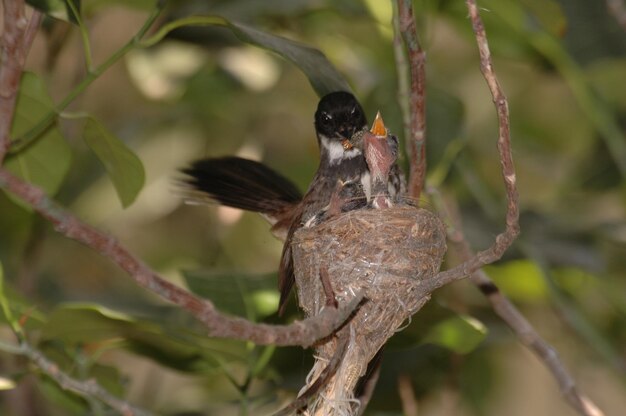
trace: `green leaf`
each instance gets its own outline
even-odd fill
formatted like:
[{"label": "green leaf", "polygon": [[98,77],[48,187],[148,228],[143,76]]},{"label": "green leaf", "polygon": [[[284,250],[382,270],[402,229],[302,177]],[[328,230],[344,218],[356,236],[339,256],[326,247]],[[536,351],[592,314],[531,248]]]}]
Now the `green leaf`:
[{"label": "green leaf", "polygon": [[548,291],[540,269],[535,262],[528,260],[516,260],[500,264],[487,266],[484,269],[502,291],[513,300],[529,302],[536,301],[540,301],[546,298]]},{"label": "green leaf", "polygon": [[[16,154],[8,156],[5,164],[6,168],[21,178],[42,188],[49,195],[54,195],[61,185],[69,169],[71,161],[71,154],[69,146],[61,135],[56,124],[42,134],[41,138]],[[44,83],[37,75],[26,71],[22,76],[15,114],[11,130],[11,137],[18,137],[31,129],[43,118],[54,110],[54,105],[46,90]],[[10,195],[13,200],[18,201]],[[20,201],[20,205],[24,206]]]},{"label": "green leaf", "polygon": [[460,354],[467,354],[476,348],[484,339],[487,333],[486,327],[479,321],[469,316],[459,315],[447,319],[437,324],[428,332],[423,341],[426,343],[430,343],[442,346]]},{"label": "green leaf", "polygon": [[191,334],[184,328],[180,327],[171,328],[165,327],[160,323],[136,319],[128,315],[114,311],[97,304],[67,304],[56,309],[51,313],[48,321],[42,330],[43,339],[61,341],[67,344],[95,344],[104,343],[103,346],[110,345],[112,341],[117,341],[117,345],[137,354],[147,357],[165,366],[181,371],[193,373],[205,373],[215,370],[221,361],[239,360],[245,355],[242,348],[237,348],[234,342],[221,340],[216,341]]},{"label": "green leaf", "polygon": [[104,365],[99,363],[96,363],[89,367],[89,379],[96,379],[101,386],[111,393],[118,397],[123,397],[125,389],[124,377],[120,369],[116,367],[108,365]]},{"label": "green leaf", "polygon": [[278,294],[276,288],[276,277],[275,273],[263,275],[247,275],[232,273],[219,273],[203,270],[184,271],[183,276],[188,286],[193,293],[211,300],[219,310],[225,312],[240,316],[244,316],[251,320],[256,320],[276,312],[278,305]]},{"label": "green leaf", "polygon": [[320,97],[332,92],[340,90],[350,91],[350,88],[343,76],[338,72],[322,52],[306,45],[262,31],[240,23],[229,22],[229,26],[236,36],[243,41],[275,52],[299,67],[304,73],[315,90]]},{"label": "green leaf", "polygon": [[319,96],[338,90],[350,91],[349,85],[340,73],[330,62],[323,53],[316,49],[301,43],[262,31],[253,27],[217,16],[195,16],[174,21],[165,25],[153,36],[140,43],[144,46],[151,46],[163,39],[169,32],[178,28],[188,26],[220,26],[228,28],[242,41],[276,53],[299,67],[304,73]]},{"label": "green leaf", "polygon": [[120,140],[110,132],[100,123],[95,119],[89,116],[83,132],[84,139],[87,144],[100,160],[112,181],[123,207],[127,207],[133,202],[144,185],[145,177],[143,165],[140,159]]},{"label": "green leaf", "polygon": [[[49,16],[76,24],[78,23],[68,3],[70,0],[26,0],[26,3]],[[81,8],[81,0],[71,0],[76,9],[80,12]]]}]

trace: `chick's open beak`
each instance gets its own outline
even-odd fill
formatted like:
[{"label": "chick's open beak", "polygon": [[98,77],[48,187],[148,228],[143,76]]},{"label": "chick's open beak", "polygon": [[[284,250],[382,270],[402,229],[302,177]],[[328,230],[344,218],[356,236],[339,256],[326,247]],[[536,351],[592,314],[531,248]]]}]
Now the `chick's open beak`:
[{"label": "chick's open beak", "polygon": [[387,135],[387,131],[384,124],[380,111],[377,112],[377,113],[371,129],[370,132],[376,136],[379,137],[386,137]]}]

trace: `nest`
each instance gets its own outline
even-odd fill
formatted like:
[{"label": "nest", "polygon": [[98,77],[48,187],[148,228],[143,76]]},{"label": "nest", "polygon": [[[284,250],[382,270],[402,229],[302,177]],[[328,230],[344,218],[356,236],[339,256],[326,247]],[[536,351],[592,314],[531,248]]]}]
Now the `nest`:
[{"label": "nest", "polygon": [[429,300],[429,294],[416,289],[415,281],[431,278],[438,273],[446,247],[444,226],[436,215],[426,210],[407,205],[400,205],[383,210],[365,209],[345,213],[312,228],[302,228],[295,233],[292,247],[299,302],[307,316],[317,315],[328,304],[320,273],[326,275],[338,304],[348,303],[358,292],[363,292],[367,300],[360,308],[350,322],[335,335],[316,347],[316,362],[307,379],[306,391],[321,377],[339,346],[344,338],[347,343],[342,360],[332,375],[326,380],[314,399],[308,405],[306,413],[312,415],[349,415],[358,413],[359,402],[353,395],[358,381],[365,373],[369,362],[390,337]]}]

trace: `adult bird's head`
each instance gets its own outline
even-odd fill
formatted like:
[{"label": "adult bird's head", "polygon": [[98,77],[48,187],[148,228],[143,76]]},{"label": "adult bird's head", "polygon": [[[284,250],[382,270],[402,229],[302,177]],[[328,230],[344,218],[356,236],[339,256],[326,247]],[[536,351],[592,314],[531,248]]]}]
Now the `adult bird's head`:
[{"label": "adult bird's head", "polygon": [[315,127],[322,154],[322,159],[327,158],[331,165],[341,163],[341,161],[361,155],[360,151],[352,149],[349,145],[349,139],[358,131],[367,127],[367,121],[363,109],[353,95],[347,92],[340,91],[331,93],[325,96],[320,101],[315,116]]}]

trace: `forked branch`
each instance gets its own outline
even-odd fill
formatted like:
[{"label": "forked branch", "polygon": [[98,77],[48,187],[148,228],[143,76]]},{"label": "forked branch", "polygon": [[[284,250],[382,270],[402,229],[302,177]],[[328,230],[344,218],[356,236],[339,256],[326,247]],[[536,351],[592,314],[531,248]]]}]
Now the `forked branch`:
[{"label": "forked branch", "polygon": [[509,112],[507,100],[498,81],[493,68],[489,47],[483,23],[475,0],[466,0],[467,5],[480,56],[480,69],[488,85],[497,112],[499,131],[497,143],[506,193],[507,205],[505,230],[496,236],[496,240],[492,246],[453,268],[440,273],[431,282],[436,288],[457,280],[461,277],[469,276],[485,265],[499,260],[518,235],[519,231],[519,212],[518,195],[516,187],[516,177],[511,150]]},{"label": "forked branch", "polygon": [[109,259],[130,275],[138,285],[147,289],[164,299],[175,304],[188,311],[208,328],[210,336],[251,341],[260,345],[270,344],[279,346],[296,345],[307,347],[330,334],[348,319],[364,298],[361,293],[347,305],[342,305],[339,309],[327,308],[319,315],[284,326],[278,325],[256,324],[241,318],[228,316],[218,312],[210,301],[202,299],[167,281],[134,256],[113,238],[84,223],[48,198],[42,189],[20,179],[5,169],[0,168],[0,187],[10,192],[21,199],[43,217],[53,224],[56,230],[67,237],[84,244]]},{"label": "forked branch", "polygon": [[22,338],[19,345],[14,346],[2,343],[0,346],[0,350],[23,356],[29,359],[32,364],[42,373],[56,382],[63,390],[70,391],[83,397],[92,398],[96,399],[107,405],[121,415],[126,416],[152,416],[151,412],[133,405],[111,394],[94,379],[82,380],[76,379],[65,372],[54,362],[49,359],[40,351]]},{"label": "forked branch", "polygon": [[[487,298],[496,314],[510,327],[521,343],[531,350],[548,369],[556,380],[562,393],[570,405],[582,415],[589,416],[603,416],[603,412],[589,399],[578,390],[575,382],[565,366],[561,361],[557,352],[547,341],[543,339],[530,323],[515,306],[498,288],[483,270],[478,270],[470,276],[470,280],[476,285]],[[474,256],[462,230],[461,218],[453,201],[449,199],[444,200],[437,189],[428,189],[429,193],[434,201],[438,212],[447,220],[448,228],[448,238],[454,245],[461,258],[466,260]]]}]

